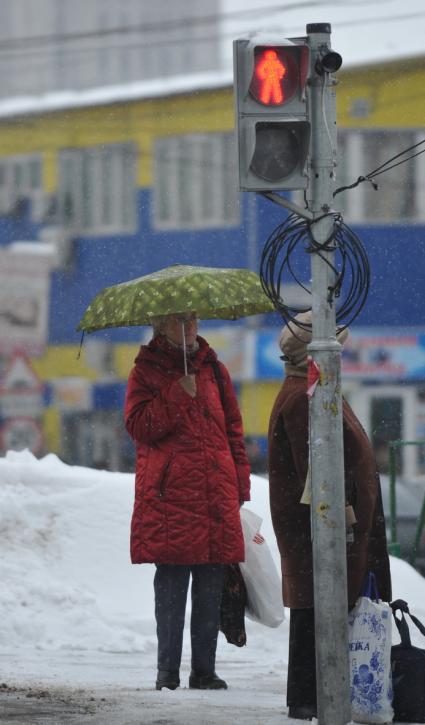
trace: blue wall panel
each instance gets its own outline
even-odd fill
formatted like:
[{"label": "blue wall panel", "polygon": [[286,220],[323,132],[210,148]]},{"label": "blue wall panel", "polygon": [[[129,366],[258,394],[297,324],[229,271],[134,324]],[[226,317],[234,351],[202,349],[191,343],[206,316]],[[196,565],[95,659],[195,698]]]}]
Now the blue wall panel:
[{"label": "blue wall panel", "polygon": [[[70,266],[52,272],[50,316],[50,344],[78,344],[80,336],[75,329],[89,301],[104,287],[146,274],[173,263],[196,264],[211,266],[250,267],[258,271],[261,253],[268,236],[288,213],[282,208],[257,196],[242,194],[242,224],[237,227],[200,230],[158,231],[152,228],[150,215],[151,203],[151,191],[143,190],[138,193],[139,220],[137,233],[133,235],[85,238],[75,239]],[[425,229],[423,225],[381,225],[353,227],[366,248],[371,267],[371,286],[366,306],[356,321],[357,325],[420,326],[424,325]],[[30,223],[28,213],[24,213],[19,217],[0,218],[0,246],[21,239],[37,239],[39,226]],[[95,333],[98,338],[105,338],[115,342],[139,342],[140,328],[121,328]],[[274,313],[263,317],[264,326],[281,325],[280,315]],[[310,257],[305,254],[305,280],[310,276]],[[215,326],[212,321],[205,326]]]},{"label": "blue wall panel", "polygon": [[[50,320],[50,344],[78,344],[81,335],[74,330],[90,300],[103,288],[123,281],[147,274],[157,269],[176,263],[215,266],[243,267],[252,266],[251,260],[255,259],[255,267],[258,271],[260,251],[268,234],[282,219],[282,210],[264,200],[259,200],[260,210],[258,215],[257,232],[254,242],[254,258],[248,249],[246,223],[238,227],[202,230],[157,231],[152,228],[148,211],[150,207],[150,191],[139,191],[140,221],[137,235],[107,237],[81,238],[75,241],[73,262],[68,269],[54,272],[52,276],[52,286]],[[137,328],[122,328],[93,334],[100,338],[123,342],[139,341],[141,331]],[[245,220],[247,199],[245,197],[243,213]]]},{"label": "blue wall panel", "polygon": [[425,227],[420,225],[401,226],[355,227],[356,232],[365,246],[371,266],[371,286],[367,302],[364,309],[356,321],[359,325],[417,326],[423,326],[425,319],[424,307],[425,269]]}]

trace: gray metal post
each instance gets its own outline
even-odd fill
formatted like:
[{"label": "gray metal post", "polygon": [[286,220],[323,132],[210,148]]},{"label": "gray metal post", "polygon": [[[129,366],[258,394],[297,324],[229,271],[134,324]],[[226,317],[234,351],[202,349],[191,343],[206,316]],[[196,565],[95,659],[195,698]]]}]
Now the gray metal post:
[{"label": "gray metal post", "polygon": [[[312,254],[312,292],[313,336],[308,351],[320,368],[320,381],[310,401],[309,436],[312,491],[312,518],[318,714],[319,725],[345,725],[351,720],[348,661],[346,543],[342,411],[340,372],[341,345],[336,340],[335,317],[335,301],[329,302],[328,291],[335,281],[333,270],[318,254]],[[317,72],[316,62],[330,47],[330,24],[323,23],[306,25],[311,51],[311,69],[308,96],[312,132],[309,175],[308,206],[315,219],[332,209],[336,147],[336,113],[333,81],[328,72]],[[326,217],[311,226],[315,242],[322,243],[328,239],[333,227],[332,218]],[[333,252],[324,252],[323,256],[332,263]]]}]

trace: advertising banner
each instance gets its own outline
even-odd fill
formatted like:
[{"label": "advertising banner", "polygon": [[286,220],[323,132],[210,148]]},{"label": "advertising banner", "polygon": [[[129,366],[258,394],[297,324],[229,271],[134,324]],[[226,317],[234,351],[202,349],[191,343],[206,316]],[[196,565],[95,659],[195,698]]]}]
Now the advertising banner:
[{"label": "advertising banner", "polygon": [[[352,328],[342,354],[342,376],[344,380],[356,379],[360,381],[392,382],[403,381],[418,381],[425,380],[425,328],[419,329],[412,328],[404,331],[397,328]],[[256,333],[256,343],[254,347],[255,365],[255,377],[262,379],[281,379],[284,373],[284,362],[280,359],[281,353],[278,344],[280,329],[266,330]]]}]

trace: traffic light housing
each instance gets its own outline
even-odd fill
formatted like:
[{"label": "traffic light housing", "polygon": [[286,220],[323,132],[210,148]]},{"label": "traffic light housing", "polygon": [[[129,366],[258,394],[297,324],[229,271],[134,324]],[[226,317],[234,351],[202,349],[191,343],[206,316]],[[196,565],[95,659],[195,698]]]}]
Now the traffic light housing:
[{"label": "traffic light housing", "polygon": [[306,166],[310,141],[310,126],[306,96],[306,82],[309,71],[310,53],[306,38],[296,38],[270,42],[260,39],[241,39],[234,41],[234,76],[240,189],[246,191],[260,191],[302,189],[307,187]]}]

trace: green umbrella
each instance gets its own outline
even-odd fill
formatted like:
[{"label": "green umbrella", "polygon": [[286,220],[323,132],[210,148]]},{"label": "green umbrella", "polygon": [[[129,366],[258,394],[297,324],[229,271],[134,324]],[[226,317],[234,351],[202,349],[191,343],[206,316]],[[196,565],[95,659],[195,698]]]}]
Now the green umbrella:
[{"label": "green umbrella", "polygon": [[107,328],[150,324],[153,317],[172,314],[181,314],[192,310],[201,319],[236,319],[246,316],[273,311],[274,307],[263,291],[259,277],[255,272],[247,269],[214,268],[183,265],[176,264],[157,271],[148,275],[106,288],[100,292],[88,306],[77,329],[88,332]]}]

